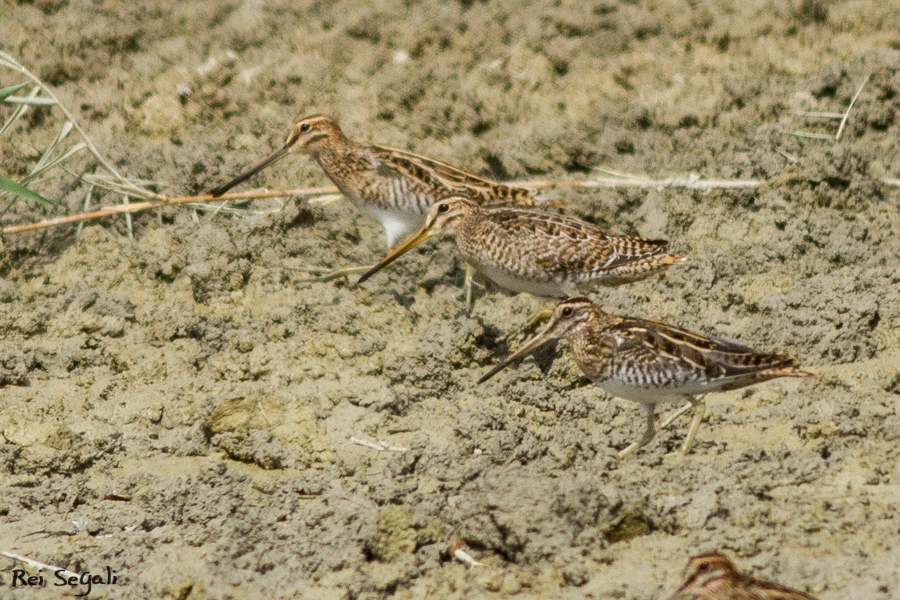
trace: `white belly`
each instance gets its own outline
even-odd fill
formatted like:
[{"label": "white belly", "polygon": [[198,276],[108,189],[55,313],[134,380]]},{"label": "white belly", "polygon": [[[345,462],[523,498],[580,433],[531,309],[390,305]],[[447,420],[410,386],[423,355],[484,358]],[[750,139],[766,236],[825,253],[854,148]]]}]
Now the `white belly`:
[{"label": "white belly", "polygon": [[625,383],[618,380],[611,379],[594,382],[610,395],[644,404],[657,404],[681,401],[687,396],[695,396],[702,395],[715,390],[713,386],[696,383],[683,384],[676,386],[651,387]]},{"label": "white belly", "polygon": [[409,237],[416,231],[424,225],[426,215],[362,205],[358,207],[360,212],[378,221],[384,228],[386,234],[388,249],[392,248]]},{"label": "white belly", "polygon": [[536,282],[512,275],[507,271],[492,265],[478,264],[476,268],[498,285],[508,290],[515,292],[525,292],[537,296],[543,297],[562,298],[571,294],[563,285],[552,282]]}]

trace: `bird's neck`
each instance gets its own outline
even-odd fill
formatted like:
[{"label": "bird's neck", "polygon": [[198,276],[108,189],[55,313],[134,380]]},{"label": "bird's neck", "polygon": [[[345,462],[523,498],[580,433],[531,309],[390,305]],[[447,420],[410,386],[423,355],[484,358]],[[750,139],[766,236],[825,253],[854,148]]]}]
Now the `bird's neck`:
[{"label": "bird's neck", "polygon": [[341,135],[328,139],[328,143],[314,148],[310,148],[308,153],[320,166],[334,183],[345,192],[344,185],[349,178],[354,179],[353,175],[370,170],[372,166],[371,161],[364,151],[365,148]]},{"label": "bird's neck", "polygon": [[600,376],[597,358],[607,358],[613,355],[615,351],[605,334],[606,329],[615,322],[615,318],[595,310],[585,321],[570,330],[565,336],[571,347],[575,361],[590,379],[595,380]]}]

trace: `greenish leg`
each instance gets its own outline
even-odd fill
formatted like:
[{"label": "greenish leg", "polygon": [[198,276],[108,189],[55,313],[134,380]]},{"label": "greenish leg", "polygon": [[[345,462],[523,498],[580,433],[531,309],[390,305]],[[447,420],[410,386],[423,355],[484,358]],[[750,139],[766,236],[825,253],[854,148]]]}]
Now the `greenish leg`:
[{"label": "greenish leg", "polygon": [[671,415],[660,425],[659,430],[665,429],[681,416],[690,410],[694,407],[693,400],[694,399],[690,398],[688,404],[687,404],[676,411]]},{"label": "greenish leg", "polygon": [[360,267],[349,267],[340,269],[330,270],[326,268],[317,268],[313,267],[298,269],[308,272],[321,272],[324,274],[310,278],[297,280],[299,283],[326,282],[356,274],[362,274],[367,272],[374,266],[362,266]]},{"label": "greenish leg", "polygon": [[464,284],[465,290],[465,310],[470,315],[472,314],[473,304],[473,300],[474,270],[471,264],[466,263],[465,278]]},{"label": "greenish leg", "polygon": [[699,427],[705,415],[705,405],[702,399],[695,399],[691,398],[691,403],[693,407],[693,417],[690,430],[684,444],[682,451],[683,454],[687,454],[690,450]]},{"label": "greenish leg", "polygon": [[546,308],[538,311],[531,316],[525,324],[512,330],[502,338],[508,343],[514,342],[531,334],[537,326],[546,321],[553,315],[553,308]]},{"label": "greenish leg", "polygon": [[646,419],[646,427],[642,438],[638,441],[630,445],[623,450],[619,452],[619,460],[623,459],[630,454],[650,442],[656,434],[654,421],[655,405],[651,403],[647,403],[642,405],[645,411]]}]

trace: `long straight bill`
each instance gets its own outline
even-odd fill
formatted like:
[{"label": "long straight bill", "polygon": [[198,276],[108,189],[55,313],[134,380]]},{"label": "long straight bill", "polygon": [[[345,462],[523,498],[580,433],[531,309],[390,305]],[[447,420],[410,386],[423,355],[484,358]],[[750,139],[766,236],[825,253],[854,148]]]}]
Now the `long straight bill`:
[{"label": "long straight bill", "polygon": [[511,355],[478,380],[479,384],[483,383],[514,362],[536,350],[540,346],[554,338],[551,331],[554,327],[555,323],[551,322],[543,332],[537,335],[523,347]]},{"label": "long straight bill", "polygon": [[373,275],[396,260],[398,258],[410,250],[430,237],[430,233],[426,225],[406,241],[392,251],[380,262],[359,278],[358,283],[363,283]]},{"label": "long straight bill", "polygon": [[266,168],[280,159],[288,153],[289,144],[287,144],[269,156],[262,160],[240,175],[224,185],[221,186],[210,192],[211,197],[217,197],[223,195],[232,188]]}]

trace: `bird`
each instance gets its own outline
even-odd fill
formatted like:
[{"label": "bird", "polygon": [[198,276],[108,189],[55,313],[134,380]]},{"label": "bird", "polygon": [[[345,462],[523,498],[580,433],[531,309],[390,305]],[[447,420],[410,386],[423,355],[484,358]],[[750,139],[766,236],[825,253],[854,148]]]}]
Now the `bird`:
[{"label": "bird", "polygon": [[358,143],[347,138],[334,118],[322,115],[305,117],[294,124],[286,141],[280,148],[227,183],[211,191],[211,197],[217,197],[291,153],[305,154],[313,158],[345,197],[363,214],[379,222],[384,227],[388,249],[423,225],[428,209],[439,199],[452,195],[464,195],[479,204],[502,203],[529,206],[536,204],[535,192],[531,189],[509,186],[467,172],[435,159],[383,145]]},{"label": "bird", "polygon": [[697,555],[690,559],[684,571],[684,584],[667,600],[816,600],[814,596],[773,583],[740,574],[728,557],[719,553]]},{"label": "bird", "polygon": [[689,402],[659,426],[663,429],[688,410],[693,409],[693,420],[682,450],[687,455],[706,411],[701,397],[710,392],[732,390],[781,377],[810,377],[814,374],[799,369],[789,355],[759,352],[734,341],[703,335],[657,321],[611,315],[585,297],[563,299],[555,308],[546,328],[480,379],[482,384],[512,363],[553,339],[565,338],[571,347],[575,361],[588,378],[611,395],[637,402],[645,410],[646,426],[642,438],[619,452],[620,459],[650,442],[655,435],[654,414],[657,405],[685,399]]},{"label": "bird", "polygon": [[[574,218],[548,212],[508,206],[484,207],[464,196],[453,196],[438,201],[432,206],[422,227],[359,279],[360,284],[429,237],[440,235],[452,236],[458,251],[467,264],[500,286],[514,292],[523,292],[542,297],[563,298],[596,285],[614,286],[643,279],[684,261],[683,256],[668,253],[668,242],[612,233],[594,225]],[[472,303],[467,297],[467,307]]]}]

